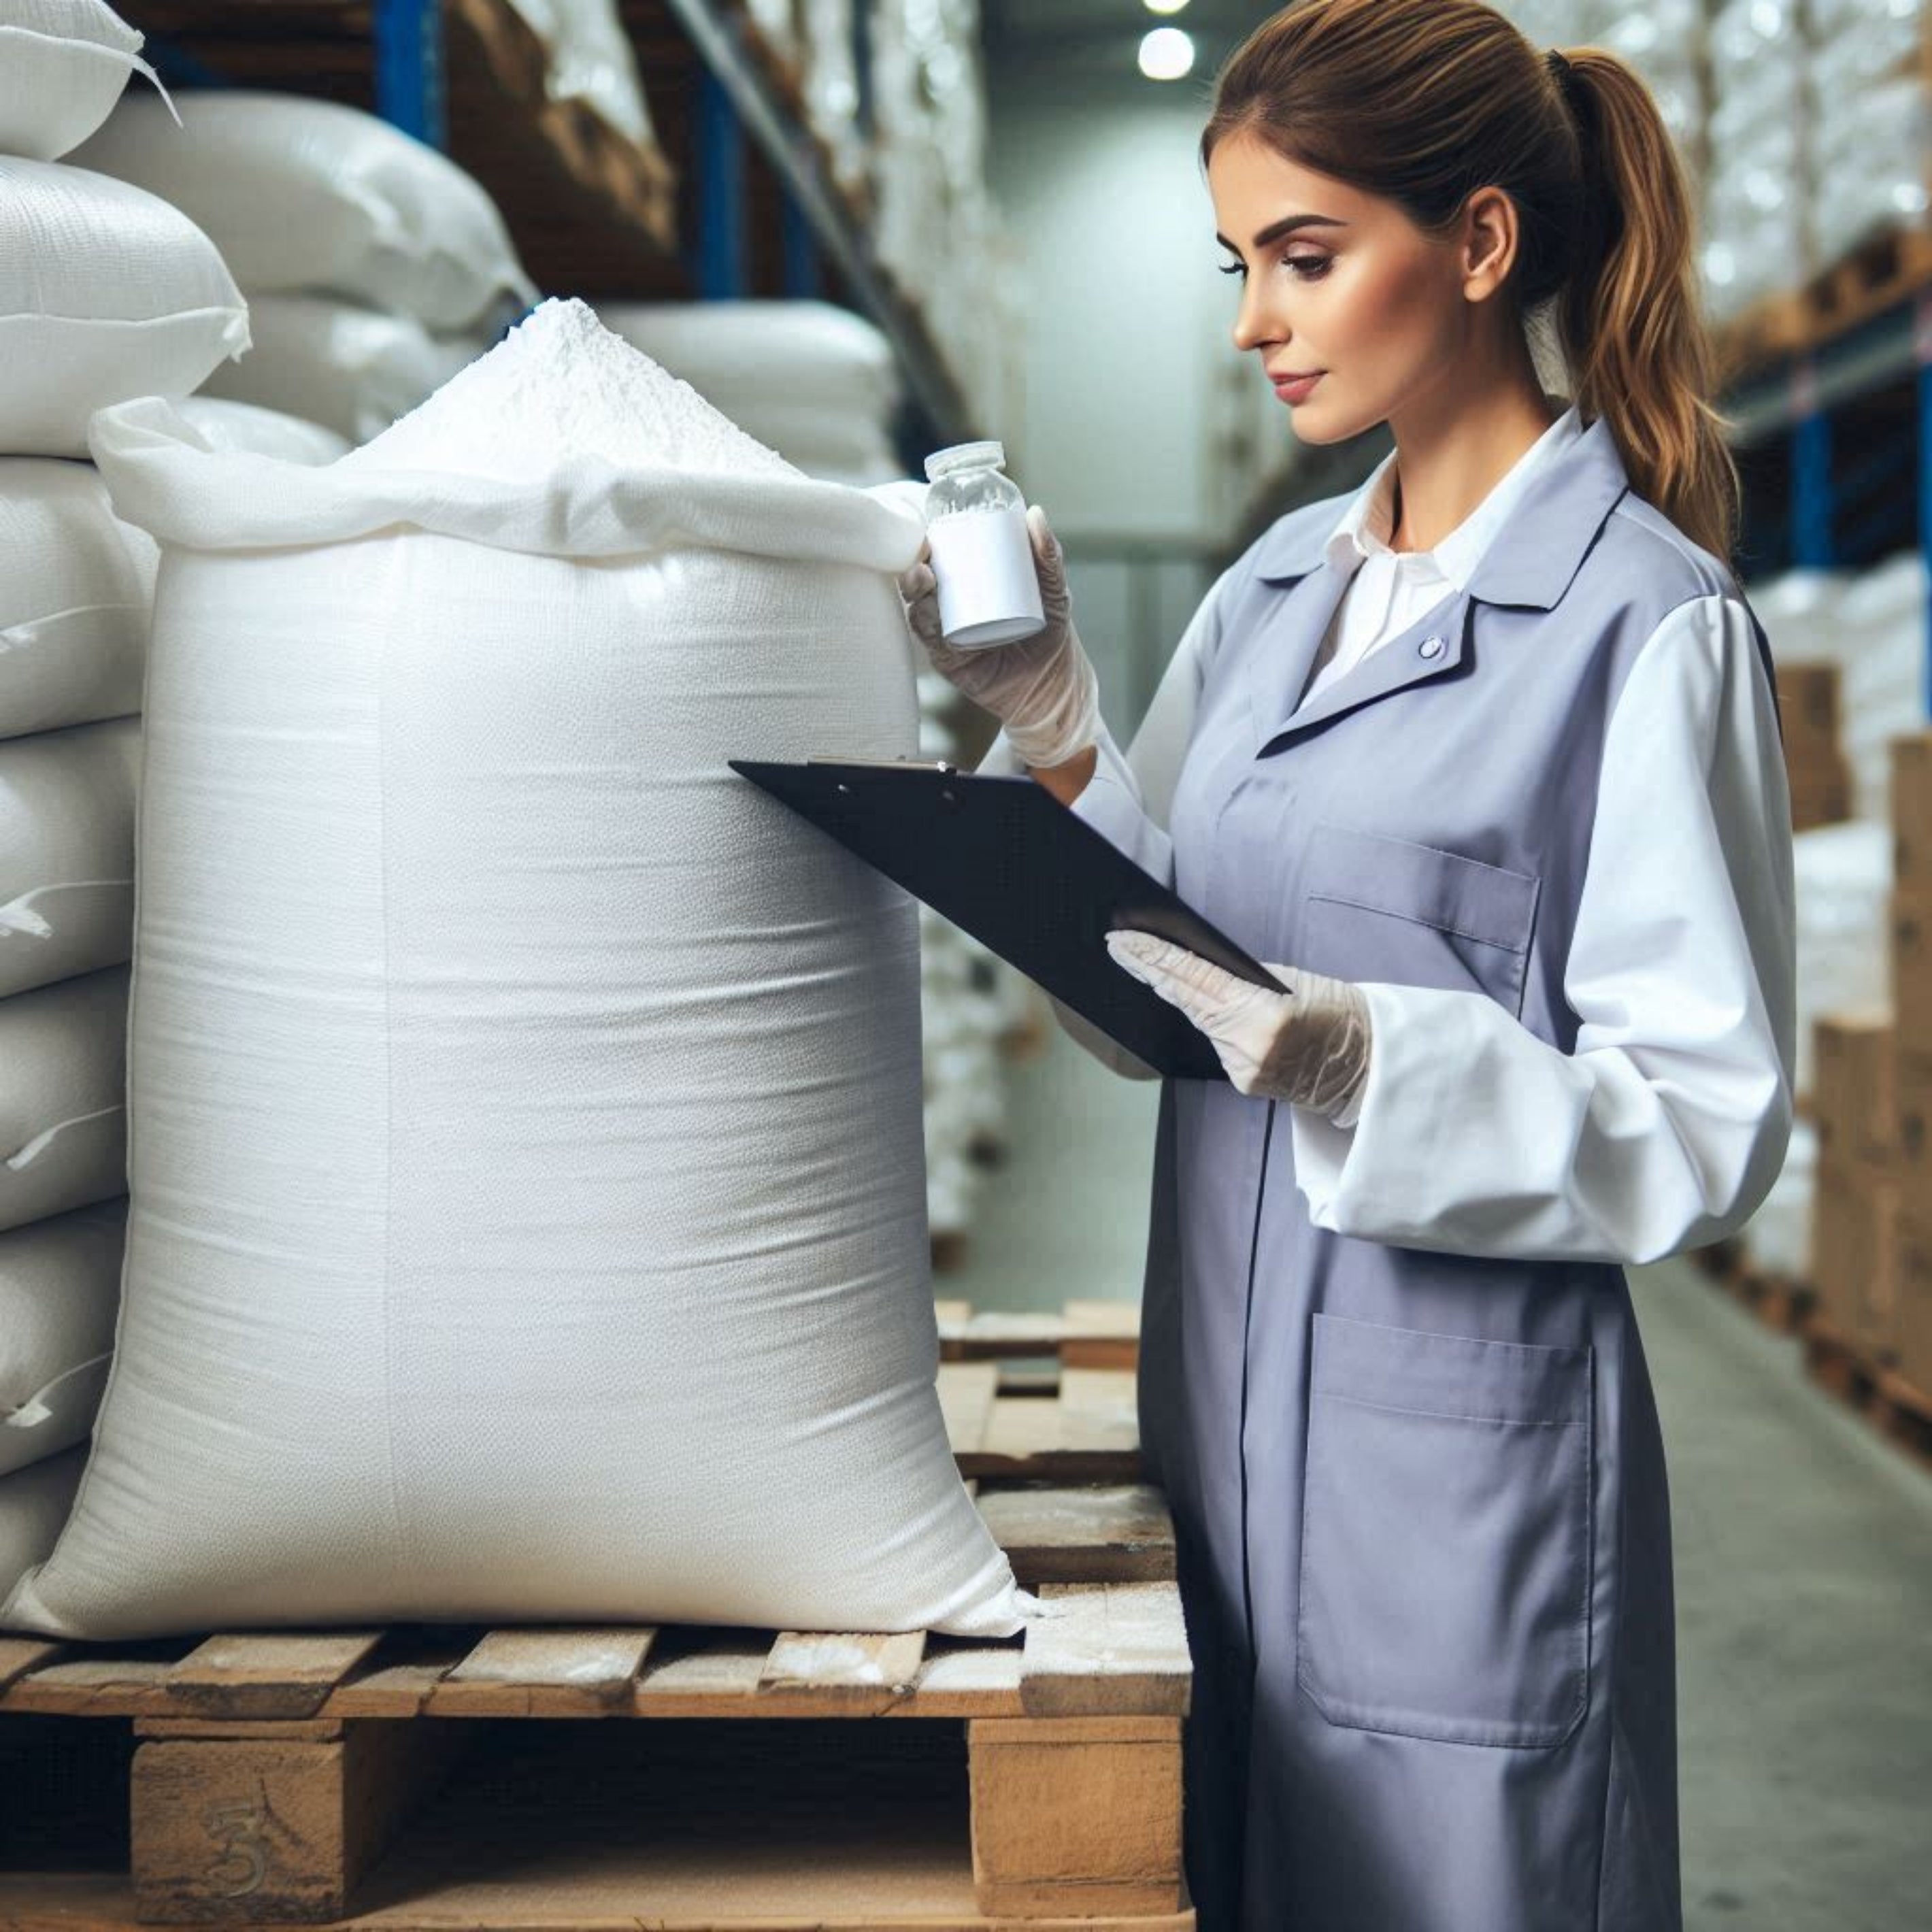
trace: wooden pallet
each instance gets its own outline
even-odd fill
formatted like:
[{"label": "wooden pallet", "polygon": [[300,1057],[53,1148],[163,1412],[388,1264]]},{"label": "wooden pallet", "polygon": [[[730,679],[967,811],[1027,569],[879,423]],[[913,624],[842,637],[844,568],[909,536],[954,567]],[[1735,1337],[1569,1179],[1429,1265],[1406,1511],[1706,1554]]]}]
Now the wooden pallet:
[{"label": "wooden pallet", "polygon": [[[198,1643],[89,1647],[0,1638],[0,1789],[58,1788],[54,1810],[96,1815],[109,1847],[104,1858],[69,1856],[58,1870],[0,1870],[0,1927],[122,1928],[136,1923],[340,1923],[395,1928],[599,1927],[888,1932],[1082,1923],[1093,1932],[1191,1929],[1180,1865],[1180,1735],[1192,1678],[1172,1571],[1172,1527],[1157,1493],[1031,1490],[982,1493],[986,1519],[1054,1612],[1004,1642],[905,1634],[754,1632],[700,1628],[398,1630],[218,1636]],[[29,1802],[0,1809],[0,1856],[32,1814]]]},{"label": "wooden pallet", "polygon": [[1862,1413],[1869,1408],[1875,1389],[1874,1368],[1855,1342],[1820,1311],[1814,1310],[1802,1333],[1804,1363],[1810,1378],[1848,1406]]},{"label": "wooden pallet", "polygon": [[1138,1304],[1090,1300],[1069,1300],[1058,1313],[1024,1314],[989,1311],[979,1313],[964,1300],[942,1299],[937,1303],[943,1361],[979,1361],[1055,1357],[1064,1368],[1132,1370],[1138,1361],[1140,1311]]},{"label": "wooden pallet", "polygon": [[1894,1368],[1881,1366],[1874,1369],[1872,1396],[1868,1412],[1883,1436],[1922,1462],[1932,1467],[1932,1396]]},{"label": "wooden pallet", "polygon": [[1888,1360],[1879,1360],[1814,1308],[1804,1324],[1802,1336],[1805,1370],[1812,1380],[1852,1410],[1864,1416],[1884,1438],[1926,1465],[1932,1468],[1932,1397]]},{"label": "wooden pallet", "polygon": [[1760,298],[1713,330],[1713,340],[1720,388],[1728,386],[1741,374],[1797,352],[1810,340],[1810,316],[1801,291],[1781,291]]},{"label": "wooden pallet", "polygon": [[1802,1334],[1816,1306],[1817,1296],[1810,1284],[1778,1273],[1759,1268],[1751,1263],[1742,1244],[1728,1240],[1692,1252],[1690,1260],[1714,1282],[1774,1332],[1789,1336]]},{"label": "wooden pallet", "polygon": [[1801,349],[1816,348],[1912,296],[1932,282],[1932,234],[1920,229],[1900,227],[1873,237],[1815,278],[1802,293],[1804,313]]},{"label": "wooden pallet", "polygon": [[1143,1479],[1135,1373],[1128,1370],[1064,1368],[1053,1390],[1018,1393],[1003,1392],[1003,1365],[995,1362],[941,1363],[937,1380],[950,1442],[962,1474],[970,1479],[1030,1480],[1078,1484],[1132,1484]]}]

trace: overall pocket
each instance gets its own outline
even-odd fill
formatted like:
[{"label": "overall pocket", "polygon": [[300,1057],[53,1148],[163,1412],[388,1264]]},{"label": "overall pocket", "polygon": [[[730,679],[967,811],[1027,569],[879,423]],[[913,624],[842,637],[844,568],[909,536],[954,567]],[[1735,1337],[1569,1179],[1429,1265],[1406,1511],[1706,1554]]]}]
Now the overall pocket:
[{"label": "overall pocket", "polygon": [[1304,940],[1294,963],[1310,970],[1345,980],[1414,986],[1439,991],[1481,991],[1520,1018],[1540,889],[1538,878],[1427,845],[1325,822],[1312,833]]},{"label": "overall pocket", "polygon": [[1562,1742],[1581,1721],[1587,1704],[1592,1563],[1593,1352],[1496,1342],[1388,1328],[1317,1314],[1304,1499],[1298,1666],[1300,1686],[1331,1725],[1472,1745],[1544,1749]]}]

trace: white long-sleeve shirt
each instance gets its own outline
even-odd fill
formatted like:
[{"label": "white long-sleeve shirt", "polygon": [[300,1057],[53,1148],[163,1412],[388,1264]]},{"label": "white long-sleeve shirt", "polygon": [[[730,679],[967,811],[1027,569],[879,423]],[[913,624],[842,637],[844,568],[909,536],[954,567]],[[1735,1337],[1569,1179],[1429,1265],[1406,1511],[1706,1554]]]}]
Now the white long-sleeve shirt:
[{"label": "white long-sleeve shirt", "polygon": [[[1747,610],[1735,598],[1714,595],[1673,609],[1641,648],[1606,730],[1591,850],[1564,977],[1564,994],[1581,1023],[1574,1052],[1561,1052],[1480,994],[1368,984],[1373,1040],[1370,1074],[1352,1125],[1291,1108],[1297,1178],[1316,1225],[1347,1235],[1455,1252],[1640,1262],[1720,1238],[1748,1216],[1780,1167],[1789,1133],[1794,1045],[1788,792],[1778,736]],[[1331,538],[1331,559],[1359,563],[1330,634],[1332,676],[1342,676],[1467,579],[1528,480],[1581,428],[1574,410],[1554,425],[1449,539],[1366,574],[1386,530],[1393,458],[1362,486]],[[1158,878],[1173,878],[1166,820],[1200,698],[1204,643],[1216,634],[1222,580],[1190,624],[1128,753],[1105,736],[1096,775],[1073,808]]]}]

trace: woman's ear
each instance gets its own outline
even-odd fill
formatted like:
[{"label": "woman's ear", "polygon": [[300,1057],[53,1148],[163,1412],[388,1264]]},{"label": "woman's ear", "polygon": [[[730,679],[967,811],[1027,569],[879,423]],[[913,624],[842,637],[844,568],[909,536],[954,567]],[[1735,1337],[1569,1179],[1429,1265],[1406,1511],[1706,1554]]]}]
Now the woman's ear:
[{"label": "woman's ear", "polygon": [[1518,214],[1513,199],[1500,188],[1487,187],[1474,190],[1464,202],[1461,243],[1464,291],[1466,299],[1475,303],[1490,298],[1502,288],[1517,256],[1520,238]]}]

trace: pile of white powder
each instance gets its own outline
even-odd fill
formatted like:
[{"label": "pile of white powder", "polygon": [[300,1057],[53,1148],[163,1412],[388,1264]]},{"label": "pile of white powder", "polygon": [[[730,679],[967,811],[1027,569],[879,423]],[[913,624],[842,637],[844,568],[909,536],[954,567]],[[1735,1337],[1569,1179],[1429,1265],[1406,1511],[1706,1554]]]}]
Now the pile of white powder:
[{"label": "pile of white powder", "polygon": [[693,472],[793,477],[800,474],[782,458],[746,435],[686,384],[603,326],[588,305],[575,299],[545,302],[489,353],[463,370],[422,406],[342,460],[340,467],[431,469],[505,481],[543,475],[571,456],[592,454],[622,467],[670,468]]}]

